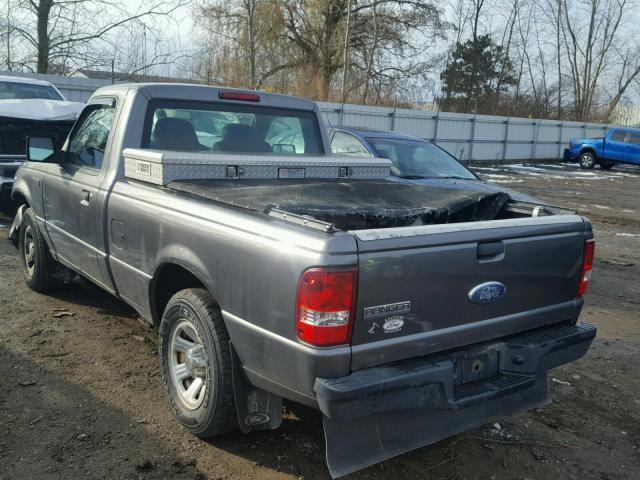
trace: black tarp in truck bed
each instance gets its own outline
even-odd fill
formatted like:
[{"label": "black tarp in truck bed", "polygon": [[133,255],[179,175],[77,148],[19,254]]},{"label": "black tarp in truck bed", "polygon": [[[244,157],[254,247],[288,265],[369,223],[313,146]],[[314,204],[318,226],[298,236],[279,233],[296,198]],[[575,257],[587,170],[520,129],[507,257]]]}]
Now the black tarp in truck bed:
[{"label": "black tarp in truck bed", "polygon": [[404,184],[391,181],[367,181],[271,180],[183,180],[169,183],[168,188],[224,203],[267,213],[273,209],[300,215],[305,215],[330,223],[343,230],[396,227],[418,224],[436,224],[490,220],[494,220],[510,198],[508,194]]}]

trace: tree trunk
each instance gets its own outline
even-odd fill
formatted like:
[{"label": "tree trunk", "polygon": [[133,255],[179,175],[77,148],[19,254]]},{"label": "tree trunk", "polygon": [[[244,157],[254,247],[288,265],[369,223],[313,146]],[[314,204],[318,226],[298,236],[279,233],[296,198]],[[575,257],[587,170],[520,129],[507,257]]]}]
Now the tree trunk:
[{"label": "tree trunk", "polygon": [[366,78],[363,96],[363,103],[366,104],[368,100],[369,90],[370,83],[372,78],[372,71],[374,59],[375,52],[377,47],[378,39],[378,19],[377,14],[376,5],[374,2],[373,7],[373,37],[372,44],[369,57],[368,58],[366,70]]},{"label": "tree trunk", "polygon": [[558,81],[558,96],[557,115],[559,120],[562,120],[562,75],[561,52],[561,45],[560,40],[561,26],[562,4],[561,0],[558,0],[557,21],[556,29],[557,55]]},{"label": "tree trunk", "polygon": [[39,0],[37,7],[37,38],[38,42],[37,51],[37,73],[48,73],[49,67],[50,40],[48,31],[50,11],[54,4],[53,0]]},{"label": "tree trunk", "polygon": [[320,87],[320,101],[329,101],[332,74],[322,69],[319,73],[320,79],[319,77]]},{"label": "tree trunk", "polygon": [[[471,99],[473,98],[475,107],[474,108],[474,113],[477,113],[477,106],[479,94],[476,90],[476,84],[478,73],[478,62],[477,57],[475,54],[472,60],[472,69],[470,83],[470,87],[466,93],[465,97],[465,111],[469,112]],[[478,28],[481,11],[485,0],[475,0],[474,5],[474,20],[472,33],[473,45],[474,49],[478,49]]]},{"label": "tree trunk", "polygon": [[253,89],[257,88],[257,73],[256,69],[257,43],[255,28],[255,22],[256,0],[245,1],[245,7],[247,14],[249,48],[250,72],[250,88]]}]

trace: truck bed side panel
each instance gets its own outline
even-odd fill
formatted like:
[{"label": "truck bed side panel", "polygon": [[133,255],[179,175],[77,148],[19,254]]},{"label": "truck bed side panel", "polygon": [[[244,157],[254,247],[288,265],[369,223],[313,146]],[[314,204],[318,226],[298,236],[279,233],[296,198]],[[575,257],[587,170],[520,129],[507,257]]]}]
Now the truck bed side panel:
[{"label": "truck bed side panel", "polygon": [[332,235],[281,222],[276,219],[256,215],[240,208],[219,206],[212,202],[134,181],[116,183],[110,198],[108,215],[110,252],[109,263],[120,295],[148,316],[150,312],[149,298],[150,284],[162,265],[171,263],[184,266],[200,279],[217,301],[224,315],[230,335],[242,364],[253,372],[285,386],[311,395],[314,377],[321,373],[317,368],[325,368],[324,375],[335,376],[348,374],[350,362],[350,347],[340,347],[327,352],[320,352],[305,366],[298,360],[304,353],[315,354],[297,342],[295,330],[295,300],[298,281],[305,268],[321,265],[355,265],[357,261],[355,238],[345,233]]}]

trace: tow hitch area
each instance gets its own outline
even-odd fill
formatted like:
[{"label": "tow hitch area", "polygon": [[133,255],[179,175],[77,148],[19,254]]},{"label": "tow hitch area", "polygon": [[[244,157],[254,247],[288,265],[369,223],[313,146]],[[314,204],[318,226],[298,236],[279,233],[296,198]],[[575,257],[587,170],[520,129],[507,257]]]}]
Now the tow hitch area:
[{"label": "tow hitch area", "polygon": [[334,379],[316,379],[315,387],[325,430],[327,464],[333,478],[340,477],[395,456],[438,441],[455,434],[493,421],[510,414],[550,403],[546,371],[557,366],[577,359],[585,354],[596,334],[596,328],[588,323],[577,325],[560,324],[523,333],[498,341],[434,356],[418,358],[356,371],[346,377]]}]

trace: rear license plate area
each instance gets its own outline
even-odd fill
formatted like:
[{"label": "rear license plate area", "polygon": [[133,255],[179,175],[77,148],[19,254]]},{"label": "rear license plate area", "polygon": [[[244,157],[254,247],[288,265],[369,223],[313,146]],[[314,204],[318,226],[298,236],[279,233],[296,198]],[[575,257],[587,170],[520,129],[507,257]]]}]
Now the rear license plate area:
[{"label": "rear license plate area", "polygon": [[473,382],[494,378],[499,375],[499,353],[498,349],[488,348],[480,351],[469,351],[459,352],[454,359],[454,370],[455,374],[454,385],[460,385]]}]

